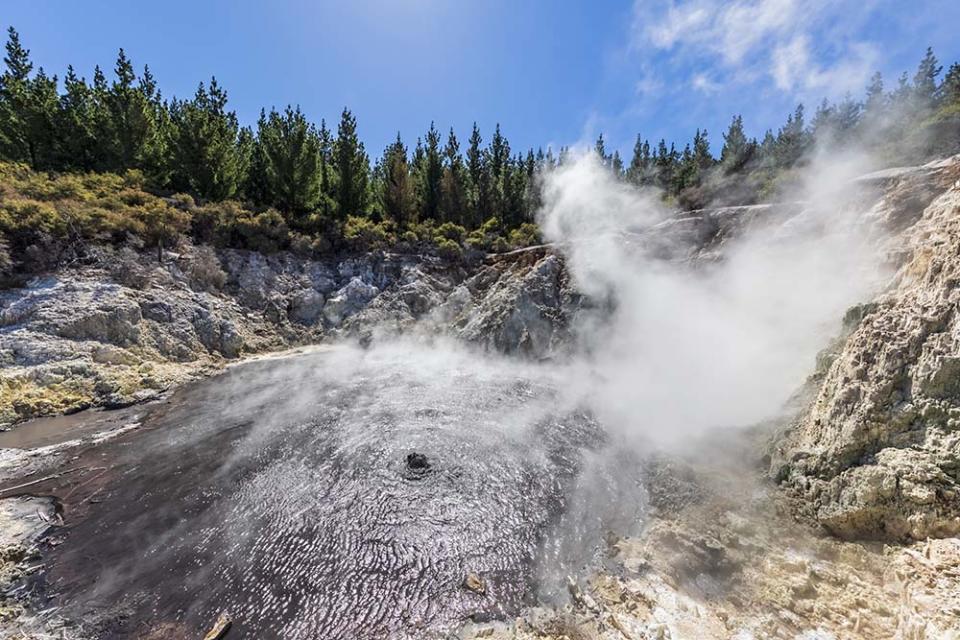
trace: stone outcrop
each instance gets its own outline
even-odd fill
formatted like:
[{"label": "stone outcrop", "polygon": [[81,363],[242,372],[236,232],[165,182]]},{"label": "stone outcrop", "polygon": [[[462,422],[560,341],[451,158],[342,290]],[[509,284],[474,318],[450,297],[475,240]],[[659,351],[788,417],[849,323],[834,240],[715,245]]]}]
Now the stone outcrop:
[{"label": "stone outcrop", "polygon": [[889,289],[872,303],[861,308],[856,326],[830,357],[811,407],[775,446],[771,473],[794,492],[802,509],[834,534],[847,538],[914,540],[960,534],[960,269],[960,163],[942,163],[919,177],[916,172],[897,176],[876,211],[894,232],[889,249],[903,262]]},{"label": "stone outcrop", "polygon": [[451,264],[430,256],[375,254],[325,261],[305,260],[287,253],[272,255],[230,250],[215,254],[206,248],[188,248],[181,254],[168,254],[163,265],[156,264],[154,255],[105,254],[98,265],[69,268],[32,281],[24,288],[0,291],[0,424],[92,406],[119,406],[142,400],[183,381],[220,369],[224,363],[241,355],[312,343],[339,336],[368,340],[405,331],[452,335],[508,353],[523,353],[538,357],[551,355],[567,334],[569,316],[575,306],[560,259],[544,250]]}]

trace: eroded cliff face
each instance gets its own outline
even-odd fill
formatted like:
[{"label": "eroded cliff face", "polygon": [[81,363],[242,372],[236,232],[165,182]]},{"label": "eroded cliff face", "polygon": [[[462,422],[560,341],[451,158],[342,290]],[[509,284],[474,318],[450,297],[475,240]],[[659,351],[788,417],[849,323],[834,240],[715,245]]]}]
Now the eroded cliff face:
[{"label": "eroded cliff face", "polygon": [[960,317],[957,312],[960,288],[960,164],[956,160],[894,177],[873,213],[894,232],[889,241],[890,254],[901,265],[889,287],[877,298],[850,313],[850,335],[826,356],[822,378],[811,406],[775,446],[771,471],[799,499],[799,508],[839,537],[861,539],[914,540],[960,534]]},{"label": "eroded cliff face", "polygon": [[353,337],[365,341],[398,332],[453,335],[503,352],[545,357],[564,347],[571,317],[581,302],[568,283],[559,257],[542,248],[455,265],[424,256],[377,254],[324,262],[299,259],[286,253],[268,257],[254,252],[227,251],[217,254],[205,249],[189,248],[158,266],[151,255],[104,256],[99,265],[69,268],[31,282],[27,287],[0,292],[0,424],[92,406],[118,406],[147,399],[181,382],[219,370],[226,363],[245,354],[284,349],[336,337]]}]

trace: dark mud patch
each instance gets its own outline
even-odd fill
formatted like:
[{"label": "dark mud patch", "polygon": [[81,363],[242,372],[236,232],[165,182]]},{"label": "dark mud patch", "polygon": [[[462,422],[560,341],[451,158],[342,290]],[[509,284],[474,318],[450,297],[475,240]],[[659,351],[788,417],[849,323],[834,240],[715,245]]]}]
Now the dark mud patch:
[{"label": "dark mud patch", "polygon": [[[466,621],[512,616],[544,593],[544,558],[575,568],[587,563],[609,527],[639,525],[645,499],[639,476],[621,454],[607,456],[612,448],[598,425],[582,412],[562,410],[547,380],[525,366],[483,365],[454,353],[447,360],[413,364],[409,353],[343,351],[252,363],[185,388],[165,400],[139,409],[140,428],[109,441],[75,448],[63,462],[64,474],[32,488],[57,497],[63,511],[62,543],[47,548],[44,599],[74,619],[94,623],[100,638],[138,637],[174,629],[184,637],[200,637],[223,610],[235,619],[230,638],[438,637]],[[463,587],[468,575],[483,580],[483,591]],[[615,505],[616,519],[604,519],[604,504]]]}]

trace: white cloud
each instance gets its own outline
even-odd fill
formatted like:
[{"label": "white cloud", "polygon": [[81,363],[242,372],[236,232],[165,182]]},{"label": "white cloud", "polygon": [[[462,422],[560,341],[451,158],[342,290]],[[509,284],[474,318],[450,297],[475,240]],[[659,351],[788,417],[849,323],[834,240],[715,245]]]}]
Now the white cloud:
[{"label": "white cloud", "polygon": [[[733,81],[769,77],[779,91],[800,94],[817,91],[831,98],[863,87],[878,57],[874,46],[837,30],[836,22],[845,15],[863,15],[873,9],[873,0],[863,0],[854,7],[853,0],[828,1],[823,0],[736,0],[634,0],[631,49],[638,50],[655,49],[669,51],[680,58],[698,62],[696,71],[689,80],[692,87],[706,93],[714,92]],[[828,30],[831,36],[818,38],[826,45],[818,49],[810,44]]]},{"label": "white cloud", "polygon": [[844,59],[831,66],[824,67],[817,64],[811,55],[809,38],[806,34],[796,36],[788,43],[778,46],[773,52],[772,57],[771,74],[777,87],[784,91],[815,91],[834,96],[860,89],[875,66],[878,56],[876,48],[868,43],[851,43]]},{"label": "white cloud", "polygon": [[708,95],[716,93],[722,87],[718,83],[714,81],[708,76],[702,73],[696,73],[691,79],[691,86],[695,89],[703,93]]}]

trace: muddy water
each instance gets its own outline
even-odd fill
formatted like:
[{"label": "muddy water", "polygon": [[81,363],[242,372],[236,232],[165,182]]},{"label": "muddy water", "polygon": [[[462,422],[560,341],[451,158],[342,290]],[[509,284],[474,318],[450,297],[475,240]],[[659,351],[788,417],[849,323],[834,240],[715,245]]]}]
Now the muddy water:
[{"label": "muddy water", "polygon": [[[346,348],[249,364],[175,394],[170,400],[140,410],[140,428],[112,441],[80,450],[65,466],[77,470],[44,488],[61,498],[66,525],[62,543],[48,550],[47,591],[71,618],[98,619],[100,637],[199,637],[223,610],[236,620],[230,638],[326,638],[427,637],[440,635],[468,620],[510,616],[526,605],[558,593],[558,579],[596,562],[607,530],[626,531],[640,524],[645,498],[634,459],[610,442],[596,422],[576,407],[565,406],[547,369],[488,359],[439,345],[431,348],[398,345],[367,352]],[[481,577],[485,589],[468,590],[463,583],[469,572]]]}]

